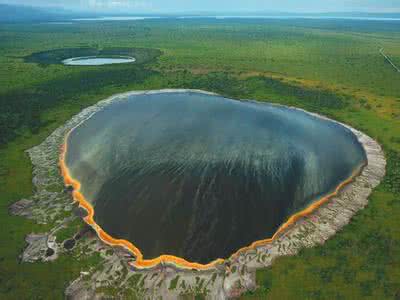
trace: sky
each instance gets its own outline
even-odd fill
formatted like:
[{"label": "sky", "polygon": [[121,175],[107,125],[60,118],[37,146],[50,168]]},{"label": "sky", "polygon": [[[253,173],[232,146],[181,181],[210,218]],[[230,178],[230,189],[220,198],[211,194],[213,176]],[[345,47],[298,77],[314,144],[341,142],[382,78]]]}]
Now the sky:
[{"label": "sky", "polygon": [[0,0],[0,3],[19,5],[54,7],[60,7],[65,9],[115,12],[138,13],[162,13],[185,12],[287,12],[295,12],[299,13],[312,12],[400,12],[400,0],[278,0],[177,0]]}]

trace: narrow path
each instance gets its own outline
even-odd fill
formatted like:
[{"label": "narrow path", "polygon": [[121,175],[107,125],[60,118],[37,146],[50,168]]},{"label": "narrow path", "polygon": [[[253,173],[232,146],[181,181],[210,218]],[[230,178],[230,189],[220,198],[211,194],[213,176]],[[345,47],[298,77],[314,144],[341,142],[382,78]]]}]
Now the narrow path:
[{"label": "narrow path", "polygon": [[394,63],[390,58],[390,57],[385,54],[384,52],[384,48],[381,48],[379,51],[381,54],[386,60],[387,61],[393,66],[395,70],[400,73],[400,71],[399,67],[397,67]]}]

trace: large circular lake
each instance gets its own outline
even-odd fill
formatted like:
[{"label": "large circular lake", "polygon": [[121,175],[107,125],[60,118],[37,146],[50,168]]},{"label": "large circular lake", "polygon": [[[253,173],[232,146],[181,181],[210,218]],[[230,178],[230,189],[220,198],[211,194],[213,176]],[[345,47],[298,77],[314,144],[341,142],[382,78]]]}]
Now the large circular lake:
[{"label": "large circular lake", "polygon": [[316,117],[302,111],[286,107],[247,101],[237,101],[217,96],[194,92],[159,93],[132,95],[113,102],[84,122],[69,134],[66,161],[72,177],[80,181],[82,193],[95,208],[95,220],[110,236],[129,240],[141,250],[145,258],[153,258],[163,254],[171,254],[192,261],[205,263],[217,258],[226,258],[240,248],[258,240],[268,238],[293,214],[303,209],[320,197],[332,191],[366,161],[364,150],[350,130],[334,122]]}]

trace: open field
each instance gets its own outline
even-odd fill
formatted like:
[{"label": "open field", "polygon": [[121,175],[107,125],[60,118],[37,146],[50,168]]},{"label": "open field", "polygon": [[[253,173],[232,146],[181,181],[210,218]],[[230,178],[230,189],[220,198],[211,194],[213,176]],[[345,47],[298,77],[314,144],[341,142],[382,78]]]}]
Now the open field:
[{"label": "open field", "polygon": [[[7,209],[10,204],[32,193],[31,164],[24,151],[40,142],[51,132],[83,108],[115,93],[136,89],[189,88],[209,90],[236,98],[248,98],[292,105],[327,115],[363,131],[383,144],[388,163],[387,174],[384,181],[372,195],[368,207],[356,215],[352,223],[323,246],[305,250],[298,256],[278,259],[271,269],[260,271],[257,275],[260,289],[243,297],[251,299],[333,299],[393,299],[400,296],[400,159],[400,76],[378,51],[383,47],[395,64],[400,65],[400,30],[397,22],[313,20],[242,20],[210,20],[160,21],[154,20],[135,22],[93,22],[59,25],[42,24],[24,25],[0,25],[0,229],[0,299],[61,299],[68,282],[79,275],[79,271],[97,263],[97,257],[77,258],[75,253],[64,255],[54,263],[19,264],[18,257],[24,246],[24,236],[33,231],[45,231],[48,225],[36,225],[26,219],[10,216]],[[39,64],[26,62],[24,57],[40,51],[77,47],[105,48],[116,47],[160,49],[162,54],[138,65],[129,65],[98,67],[68,67],[57,64]]]}]

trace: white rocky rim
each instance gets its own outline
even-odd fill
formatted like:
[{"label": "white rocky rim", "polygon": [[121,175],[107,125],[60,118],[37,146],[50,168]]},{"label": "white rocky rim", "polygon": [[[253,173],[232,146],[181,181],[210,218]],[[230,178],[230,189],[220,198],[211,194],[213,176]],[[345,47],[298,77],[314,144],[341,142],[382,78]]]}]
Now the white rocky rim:
[{"label": "white rocky rim", "polygon": [[[368,197],[372,191],[380,182],[385,174],[386,161],[381,146],[369,136],[347,125],[314,113],[297,108],[291,107],[305,112],[311,115],[337,123],[347,128],[353,132],[364,149],[366,154],[368,163],[353,181],[340,190],[339,194],[315,210],[309,215],[301,219],[288,228],[283,234],[270,243],[241,253],[226,260],[229,265],[238,269],[245,269],[244,275],[239,272],[231,272],[227,269],[222,286],[212,291],[213,295],[232,295],[233,291],[237,292],[236,285],[238,281],[242,287],[254,286],[254,273],[256,269],[269,267],[277,257],[287,255],[295,255],[301,249],[322,244],[350,221],[351,217],[368,204]],[[215,93],[200,90],[182,89],[163,89],[161,90],[133,91],[114,95],[94,105],[84,109],[64,125],[55,130],[43,143],[28,150],[35,168],[33,183],[38,187],[38,191],[45,188],[38,179],[49,175],[43,175],[39,169],[41,160],[49,156],[52,164],[57,164],[58,152],[55,159],[53,151],[63,145],[65,136],[70,130],[86,120],[112,102],[122,100],[133,95],[167,93],[183,93],[188,92],[201,93],[209,95],[219,95]],[[187,276],[191,276],[190,270],[182,270],[173,265],[168,266],[178,272],[184,272]],[[200,273],[195,272],[193,276]]]},{"label": "white rocky rim", "polygon": [[[368,203],[368,197],[374,187],[376,187],[384,176],[386,163],[381,146],[371,138],[363,133],[347,125],[314,113],[308,112],[302,109],[289,107],[303,111],[311,115],[340,124],[353,132],[364,149],[367,157],[368,165],[364,167],[360,175],[356,177],[354,181],[344,187],[337,196],[332,197],[327,203],[318,208],[314,212],[298,221],[290,227],[279,237],[269,244],[241,253],[236,257],[232,257],[226,260],[232,265],[246,263],[248,267],[257,268],[268,266],[278,256],[296,254],[301,248],[313,246],[324,242],[350,221],[351,217]],[[77,126],[114,101],[124,100],[130,96],[146,94],[171,93],[182,93],[189,92],[220,96],[215,93],[200,90],[184,89],[163,89],[160,90],[133,91],[114,95],[83,110],[64,125],[55,130],[42,144],[56,143],[58,148],[63,144],[65,135],[73,128]],[[31,155],[38,150],[39,145],[28,151]],[[273,105],[285,106],[279,104]],[[253,101],[259,103],[263,102]]]},{"label": "white rocky rim", "polygon": [[[339,124],[352,131],[355,136],[363,147],[367,157],[368,164],[363,169],[360,175],[355,178],[354,181],[344,187],[340,192],[338,196],[333,197],[325,204],[318,208],[308,216],[299,221],[285,232],[282,236],[278,238],[272,243],[261,247],[257,247],[257,249],[268,249],[279,241],[288,237],[292,231],[310,221],[311,217],[313,217],[312,223],[317,226],[322,225],[317,222],[317,218],[332,216],[331,207],[342,206],[343,210],[341,214],[342,219],[339,223],[334,220],[330,220],[334,223],[325,222],[323,226],[325,231],[319,234],[315,231],[324,241],[349,222],[350,218],[360,209],[364,207],[368,202],[367,198],[373,188],[377,186],[385,174],[385,167],[386,163],[381,146],[370,137],[346,124],[330,119],[324,116],[294,107],[288,108],[299,110],[315,117],[330,121]],[[133,91],[114,95],[92,106],[85,109],[74,117],[64,127],[65,133],[88,119],[106,106],[115,101],[125,100],[130,96],[148,94],[171,93],[181,93],[190,92],[221,96],[215,93],[201,90],[187,89],[163,89],[157,90]],[[354,195],[354,201],[348,201],[344,202],[341,198],[344,194],[347,198],[349,191],[356,192],[364,197]],[[358,183],[364,181],[365,188],[363,190]],[[259,103],[264,103],[259,101],[249,100],[243,101],[251,101]],[[311,242],[309,240],[305,246],[309,247]],[[268,103],[274,105],[288,107],[284,105]],[[322,241],[315,241],[315,245]]]}]

